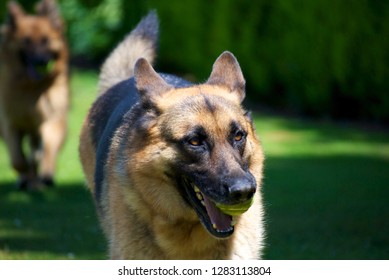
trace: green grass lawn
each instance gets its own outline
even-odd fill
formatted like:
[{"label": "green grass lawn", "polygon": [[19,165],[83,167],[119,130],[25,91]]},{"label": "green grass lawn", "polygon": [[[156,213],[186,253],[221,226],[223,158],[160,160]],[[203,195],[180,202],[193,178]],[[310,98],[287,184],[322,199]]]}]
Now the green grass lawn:
[{"label": "green grass lawn", "polygon": [[267,245],[265,253],[266,259],[389,259],[389,134],[368,132],[339,126],[264,116],[259,116],[256,120],[257,130],[262,139],[267,158],[265,169],[264,191],[267,216]]},{"label": "green grass lawn", "polygon": [[[263,188],[266,211],[266,227],[267,233],[265,259],[389,259],[389,134],[366,131],[323,123],[310,122],[259,114],[255,114],[255,123],[266,153],[265,176]],[[82,122],[96,94],[96,73],[75,71],[72,76],[72,106],[70,114],[68,139],[59,159],[57,178],[57,188],[38,193],[27,193],[15,191],[13,184],[16,177],[9,165],[4,145],[0,141],[0,259],[106,259],[106,245],[98,225],[92,200],[85,187],[77,152],[79,134]]]}]

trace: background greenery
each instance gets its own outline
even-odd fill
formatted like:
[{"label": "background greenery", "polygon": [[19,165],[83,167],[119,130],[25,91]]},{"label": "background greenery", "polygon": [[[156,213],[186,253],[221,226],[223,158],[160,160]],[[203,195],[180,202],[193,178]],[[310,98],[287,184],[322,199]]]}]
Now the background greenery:
[{"label": "background greenery", "polygon": [[[177,73],[195,81],[205,81],[215,58],[227,48],[235,53],[241,64],[248,86],[249,107],[254,109],[265,105],[280,110],[320,117],[315,122],[254,112],[254,117],[258,133],[263,143],[266,155],[265,176],[263,188],[265,198],[267,239],[264,257],[268,259],[389,259],[389,132],[330,123],[331,119],[363,120],[372,123],[389,123],[388,61],[389,2],[376,0],[346,1],[325,0],[257,1],[208,0],[186,1],[64,0],[60,2],[67,25],[67,36],[71,48],[73,65],[94,67],[94,71],[72,70],[72,104],[68,139],[59,159],[56,189],[33,194],[14,191],[15,175],[9,165],[4,144],[0,140],[0,259],[106,259],[106,246],[97,222],[93,202],[85,187],[77,152],[79,134],[82,121],[96,94],[97,70],[102,60],[149,9],[156,9],[160,18],[161,28],[160,48],[157,66],[160,71]],[[0,0],[0,20],[5,19],[5,0]],[[34,1],[20,0],[28,11],[32,9]]]},{"label": "background greenery", "polygon": [[[101,60],[150,9],[156,9],[160,17],[161,29],[159,68],[168,72],[189,73],[199,81],[206,79],[213,60],[225,49],[229,49],[238,57],[246,77],[251,100],[289,111],[325,118],[365,120],[389,124],[389,1],[375,0],[350,1],[346,0],[272,0],[239,0],[173,0],[169,1],[151,0],[128,1],[122,0],[60,0],[60,4],[68,27],[67,32],[73,56],[78,62],[99,64]],[[35,2],[26,0],[20,0],[31,10]],[[4,17],[5,10],[0,8],[0,17]],[[0,0],[1,7],[5,6],[5,0]]]}]

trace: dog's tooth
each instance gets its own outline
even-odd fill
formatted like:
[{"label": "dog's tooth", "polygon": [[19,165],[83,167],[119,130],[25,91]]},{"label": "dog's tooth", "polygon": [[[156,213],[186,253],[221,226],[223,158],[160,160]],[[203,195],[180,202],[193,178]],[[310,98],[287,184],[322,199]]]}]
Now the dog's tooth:
[{"label": "dog's tooth", "polygon": [[202,201],[203,199],[202,195],[198,192],[197,191],[196,195],[199,200]]},{"label": "dog's tooth", "polygon": [[194,190],[196,193],[200,193],[200,189],[196,186],[194,186]]},{"label": "dog's tooth", "polygon": [[217,229],[216,224],[214,222],[212,225],[214,229]]},{"label": "dog's tooth", "polygon": [[231,226],[235,226],[237,222],[237,219],[234,215],[232,218]]},{"label": "dog's tooth", "polygon": [[201,203],[204,207],[205,205],[205,204],[204,200],[201,200]]}]

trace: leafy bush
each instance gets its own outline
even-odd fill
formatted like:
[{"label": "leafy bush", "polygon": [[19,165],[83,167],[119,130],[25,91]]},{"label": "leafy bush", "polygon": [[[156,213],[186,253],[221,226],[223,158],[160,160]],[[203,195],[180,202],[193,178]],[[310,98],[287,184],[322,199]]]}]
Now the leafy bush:
[{"label": "leafy bush", "polygon": [[[186,74],[191,72],[200,82],[208,76],[213,61],[225,49],[231,50],[239,60],[247,80],[248,94],[252,101],[270,105],[281,109],[323,117],[371,120],[389,123],[389,84],[387,80],[389,76],[389,25],[386,21],[389,17],[389,2],[376,0],[347,1],[343,0],[320,0],[316,1],[300,0],[287,1],[215,0],[211,1],[201,0],[184,1],[180,0],[162,1],[154,0],[136,1],[114,0],[61,0],[60,4],[68,25],[68,35],[73,55],[100,62],[149,9],[156,9],[160,17],[161,35],[158,69]],[[21,1],[31,5],[30,1]]]}]

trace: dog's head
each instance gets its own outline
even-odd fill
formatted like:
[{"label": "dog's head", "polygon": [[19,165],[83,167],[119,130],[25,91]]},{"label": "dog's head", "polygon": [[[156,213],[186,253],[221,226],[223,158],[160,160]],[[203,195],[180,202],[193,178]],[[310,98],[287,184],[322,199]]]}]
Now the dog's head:
[{"label": "dog's head", "polygon": [[58,61],[67,55],[66,48],[63,38],[63,23],[56,4],[54,0],[43,0],[36,5],[36,15],[30,15],[26,14],[20,5],[14,1],[8,2],[8,11],[7,20],[2,29],[3,47],[7,49],[6,55],[20,66],[30,79],[35,80],[39,80],[49,75],[55,74],[60,66]]},{"label": "dog's head", "polygon": [[[216,61],[208,81],[204,84],[183,88],[174,88],[165,82],[160,75],[156,73],[147,61],[143,59],[138,60],[135,66],[135,76],[136,86],[140,93],[143,106],[147,109],[148,119],[146,131],[145,146],[157,147],[145,152],[152,155],[150,159],[153,170],[158,170],[175,185],[181,195],[195,212],[209,233],[218,238],[229,237],[233,232],[234,228],[235,216],[241,214],[249,208],[260,183],[262,168],[263,154],[255,134],[251,118],[241,105],[245,95],[245,82],[239,65],[235,57],[230,52],[224,52]],[[153,142],[158,145],[146,145]]]}]

